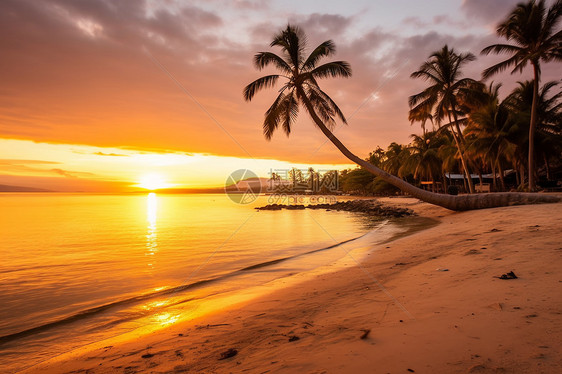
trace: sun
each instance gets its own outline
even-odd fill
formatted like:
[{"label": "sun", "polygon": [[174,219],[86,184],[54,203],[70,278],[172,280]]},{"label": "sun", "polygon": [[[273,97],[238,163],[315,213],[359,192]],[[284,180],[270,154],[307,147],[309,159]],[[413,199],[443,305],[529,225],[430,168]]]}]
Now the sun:
[{"label": "sun", "polygon": [[141,177],[138,184],[135,186],[142,188],[150,190],[154,190],[168,188],[173,186],[167,182],[162,175],[157,173],[149,173],[151,174],[146,174]]}]

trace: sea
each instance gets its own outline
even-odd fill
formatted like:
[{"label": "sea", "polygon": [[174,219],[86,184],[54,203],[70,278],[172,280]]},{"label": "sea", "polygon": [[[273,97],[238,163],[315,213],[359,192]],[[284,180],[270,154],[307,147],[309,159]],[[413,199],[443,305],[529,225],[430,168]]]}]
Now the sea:
[{"label": "sea", "polygon": [[[255,199],[245,200],[222,194],[125,194],[1,193],[0,202],[0,373],[14,373],[74,349],[132,332],[146,333],[207,314],[220,299],[221,308],[247,298],[250,290],[265,290],[268,285],[309,273],[335,270],[342,266],[353,266],[389,240],[425,223],[406,218],[390,220],[361,213],[319,210],[301,210],[259,211],[256,207],[284,201],[272,201],[272,196],[261,195]],[[339,197],[300,197],[285,203],[322,203],[350,199]]]}]

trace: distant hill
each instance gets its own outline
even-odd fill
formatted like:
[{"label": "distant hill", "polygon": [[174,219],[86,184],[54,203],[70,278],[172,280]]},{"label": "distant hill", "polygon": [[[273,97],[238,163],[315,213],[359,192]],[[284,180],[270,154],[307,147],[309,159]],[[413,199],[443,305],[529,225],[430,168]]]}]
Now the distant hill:
[{"label": "distant hill", "polygon": [[[160,189],[147,192],[154,192],[166,194],[201,194],[207,193],[211,194],[239,192],[244,192],[249,189],[255,192],[261,191],[263,193],[267,191],[271,180],[267,178],[249,178],[237,182],[237,183],[226,186],[221,186],[206,188],[176,188]],[[56,192],[56,191],[40,188],[0,184],[0,192]],[[135,193],[145,193],[148,191],[135,191]]]},{"label": "distant hill", "polygon": [[53,192],[50,190],[30,187],[18,186],[6,185],[0,184],[0,192]]}]

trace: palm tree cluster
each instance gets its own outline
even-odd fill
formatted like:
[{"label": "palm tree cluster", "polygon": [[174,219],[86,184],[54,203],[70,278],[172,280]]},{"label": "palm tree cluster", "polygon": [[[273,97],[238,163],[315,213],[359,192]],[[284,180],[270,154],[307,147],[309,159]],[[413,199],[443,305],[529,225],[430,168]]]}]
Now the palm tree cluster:
[{"label": "palm tree cluster", "polygon": [[[479,85],[477,92],[470,92],[470,101],[466,98],[459,101],[464,114],[459,121],[463,144],[462,148],[469,168],[483,184],[483,174],[493,176],[491,180],[493,191],[504,191],[514,188],[525,189],[525,170],[527,159],[529,118],[530,120],[533,91],[533,81],[525,81],[520,83],[503,101],[498,98],[501,84]],[[447,177],[447,173],[458,173],[464,171],[459,149],[459,138],[454,132],[457,127],[450,123],[440,127],[434,123],[434,129],[428,131],[422,125],[422,134],[412,134],[410,144],[404,145],[391,143],[386,150],[379,147],[369,155],[367,160],[376,166],[413,184],[428,183],[432,191],[436,191],[436,186],[442,186],[439,191],[445,191],[450,183]],[[538,101],[537,152],[542,164],[541,171],[546,183],[551,179],[551,165],[561,167],[562,143],[562,91],[553,92],[561,85],[557,82],[548,82],[540,88]],[[344,192],[357,192],[363,194],[392,193],[396,191],[388,185],[381,184],[379,180],[364,170],[346,170],[341,179]],[[508,184],[504,177],[508,169],[512,169],[517,181]],[[470,186],[465,178],[464,183],[467,192]],[[364,181],[362,186],[358,181]]]},{"label": "palm tree cluster", "polygon": [[[505,21],[498,26],[496,34],[507,39],[512,44],[495,44],[483,49],[481,54],[506,53],[512,55],[508,59],[486,69],[482,74],[484,79],[513,66],[512,73],[522,72],[527,64],[533,65],[534,80],[521,83],[505,102],[498,103],[498,86],[486,88],[483,83],[469,78],[462,77],[461,67],[476,58],[472,53],[458,53],[446,46],[432,54],[411,77],[424,79],[430,83],[428,88],[409,98],[410,110],[409,118],[412,122],[419,121],[425,134],[426,121],[430,119],[439,130],[448,132],[454,139],[458,155],[470,192],[474,192],[470,170],[481,169],[483,161],[490,161],[492,170],[500,167],[498,158],[508,157],[519,172],[522,187],[526,174],[530,191],[536,190],[536,144],[545,141],[550,144],[559,143],[560,131],[552,128],[560,124],[558,100],[559,94],[547,99],[546,93],[556,87],[556,83],[550,82],[540,89],[540,62],[562,61],[562,32],[555,30],[562,14],[562,1],[558,0],[547,10],[544,0],[518,4]],[[501,120],[508,123],[491,125],[489,121],[496,121],[492,116],[499,111],[503,116]],[[502,152],[497,153],[499,144],[507,140],[512,147],[502,147]],[[542,159],[547,165],[550,155],[540,148]],[[551,146],[548,150],[559,157],[560,151]],[[545,105],[550,106],[546,112],[542,109]],[[517,154],[505,154],[509,150]],[[466,139],[469,133],[472,139]]]},{"label": "palm tree cluster", "polygon": [[512,44],[498,44],[492,45],[482,50],[482,54],[511,54],[510,58],[487,69],[483,72],[483,77],[487,78],[508,68],[513,68],[512,73],[522,72],[529,63],[533,69],[533,91],[528,134],[528,162],[529,190],[534,191],[536,187],[534,170],[535,166],[535,135],[539,122],[539,91],[541,71],[541,62],[562,61],[562,31],[556,29],[562,15],[562,1],[558,0],[547,10],[544,0],[537,1],[531,0],[526,3],[519,3],[505,21],[500,24],[497,29],[497,34]]},{"label": "palm tree cluster", "polygon": [[[507,169],[514,169],[517,179],[518,189],[524,190],[530,187],[525,183],[529,175],[528,163],[530,118],[532,117],[534,81],[519,82],[517,87],[503,100],[499,99],[500,84],[491,83],[487,86],[480,82],[472,81],[469,87],[464,88],[455,95],[454,120],[444,124],[439,122],[437,114],[431,114],[433,131],[427,131],[422,121],[422,135],[412,135],[412,143],[403,151],[410,154],[412,159],[407,155],[402,155],[400,159],[405,160],[402,169],[418,168],[410,172],[421,179],[435,181],[436,176],[443,175],[448,172],[463,172],[468,192],[474,193],[473,176],[478,175],[482,184],[482,172],[493,175],[494,191],[506,191],[506,186],[503,178]],[[537,123],[535,133],[536,148],[532,151],[541,158],[536,163],[539,168],[530,172],[544,175],[545,183],[551,179],[550,168],[551,163],[559,163],[562,152],[562,92],[559,88],[559,82],[547,82],[540,88],[537,103]],[[419,168],[433,169],[433,173],[420,173]],[[419,105],[413,107],[411,111],[419,111]],[[416,95],[411,98],[410,103],[414,102]],[[403,170],[401,175],[408,174]],[[446,46],[442,51],[448,51]]]},{"label": "palm tree cluster", "polygon": [[[469,53],[457,53],[447,46],[433,54],[411,77],[424,79],[431,84],[428,88],[410,98],[410,120],[422,122],[423,135],[414,135],[412,143],[408,147],[392,144],[387,151],[376,150],[367,161],[352,153],[332,132],[336,119],[346,123],[345,116],[333,100],[319,87],[319,80],[326,78],[350,78],[351,66],[343,60],[319,64],[322,59],[335,54],[335,44],[330,40],[321,43],[307,56],[306,37],[300,28],[290,25],[275,35],[270,45],[281,50],[279,55],[272,52],[260,52],[254,56],[254,64],[259,71],[270,65],[279,70],[279,74],[271,74],[257,79],[244,88],[244,97],[248,102],[262,89],[275,87],[280,80],[284,80],[277,97],[265,114],[263,125],[264,136],[269,140],[280,126],[288,136],[302,106],[319,129],[347,158],[378,179],[422,200],[454,210],[478,209],[518,204],[560,201],[558,197],[531,193],[509,193],[453,195],[440,194],[414,186],[407,178],[435,180],[441,176],[441,172],[458,164],[466,176],[470,193],[474,191],[470,170],[489,167],[495,170],[505,168],[509,162],[520,167],[525,153],[525,141],[520,135],[527,132],[529,190],[534,190],[534,155],[535,132],[542,134],[538,141],[547,146],[540,151],[548,158],[553,154],[560,156],[560,94],[547,95],[557,84],[549,83],[540,91],[540,62],[557,61],[562,60],[562,32],[555,30],[562,13],[562,0],[558,0],[547,11],[543,1],[530,0],[528,4],[520,4],[498,28],[498,33],[513,44],[498,44],[484,49],[483,53],[512,53],[509,59],[486,70],[484,78],[513,65],[514,72],[521,71],[529,63],[534,67],[535,76],[534,81],[521,83],[516,92],[500,103],[497,98],[498,85],[485,86],[482,82],[462,77],[462,67],[476,57]],[[428,120],[435,126],[430,132],[425,129]],[[530,105],[528,105],[528,86],[532,88]]]}]

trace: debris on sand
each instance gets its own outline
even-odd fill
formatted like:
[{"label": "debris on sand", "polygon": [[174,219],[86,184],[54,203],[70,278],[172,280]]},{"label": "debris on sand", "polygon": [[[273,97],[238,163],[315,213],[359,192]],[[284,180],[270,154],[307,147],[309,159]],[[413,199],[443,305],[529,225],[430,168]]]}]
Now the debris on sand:
[{"label": "debris on sand", "polygon": [[220,356],[219,360],[223,360],[228,358],[236,356],[238,353],[238,351],[236,349],[232,348],[228,349],[228,350],[221,353]]},{"label": "debris on sand", "polygon": [[363,334],[361,335],[360,339],[364,340],[367,339],[367,338],[371,331],[370,329],[362,329]]},{"label": "debris on sand", "polygon": [[499,277],[497,278],[506,280],[509,279],[516,279],[518,278],[513,271],[510,271],[510,272],[503,274]]}]

